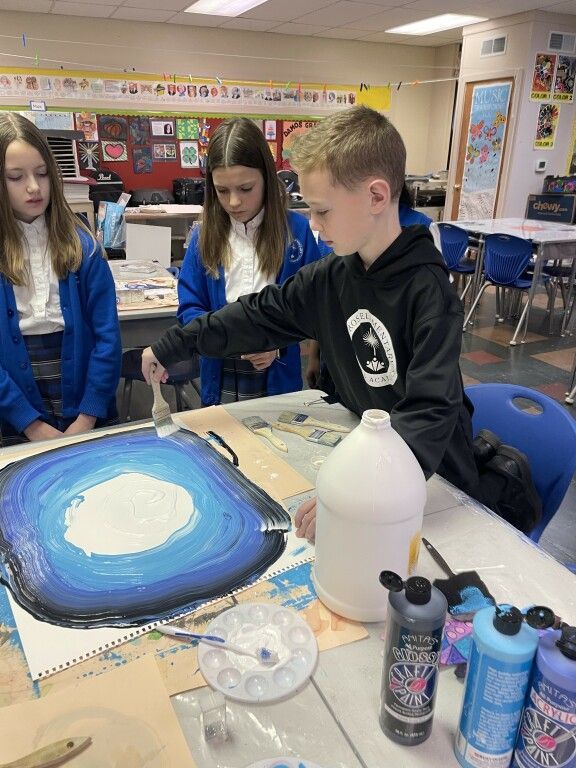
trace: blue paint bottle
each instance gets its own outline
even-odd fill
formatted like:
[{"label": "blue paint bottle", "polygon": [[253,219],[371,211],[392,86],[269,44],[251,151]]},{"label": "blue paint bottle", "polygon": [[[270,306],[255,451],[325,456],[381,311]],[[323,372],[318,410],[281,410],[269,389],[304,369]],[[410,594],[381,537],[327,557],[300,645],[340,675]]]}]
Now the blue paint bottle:
[{"label": "blue paint bottle", "polygon": [[550,630],[541,637],[539,644],[529,692],[527,697],[513,760],[513,768],[549,768],[556,765],[565,768],[576,768],[576,627],[565,626],[560,630]]},{"label": "blue paint bottle", "polygon": [[464,768],[508,768],[512,759],[513,751],[532,666],[538,643],[538,632],[523,622],[523,616],[517,608],[510,606],[498,606],[481,609],[474,617],[471,653],[469,660],[462,708],[455,746],[456,757]]}]

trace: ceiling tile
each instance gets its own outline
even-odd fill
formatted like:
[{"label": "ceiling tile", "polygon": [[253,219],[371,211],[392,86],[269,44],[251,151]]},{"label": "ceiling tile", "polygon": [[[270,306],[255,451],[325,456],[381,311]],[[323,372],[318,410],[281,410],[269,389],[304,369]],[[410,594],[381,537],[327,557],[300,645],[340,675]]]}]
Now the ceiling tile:
[{"label": "ceiling tile", "polygon": [[278,22],[273,20],[264,20],[252,19],[240,17],[235,17],[237,18],[229,19],[222,24],[220,28],[260,32],[264,32],[270,30],[278,25]]},{"label": "ceiling tile", "polygon": [[[119,0],[118,5],[125,7],[131,7],[157,10],[160,4],[158,0],[123,0]],[[178,12],[176,11],[182,11],[191,4],[192,0],[162,0],[161,5],[161,10]]]},{"label": "ceiling tile", "polygon": [[131,20],[145,22],[164,22],[174,16],[175,12],[170,10],[160,10],[128,7],[124,6],[119,8],[112,14],[111,18],[116,19]]},{"label": "ceiling tile", "polygon": [[576,14],[576,0],[572,0],[571,2],[563,2],[550,8],[550,12],[557,13]]},{"label": "ceiling tile", "polygon": [[365,30],[353,29],[346,27],[335,27],[316,34],[315,37],[321,37],[339,39],[345,39],[354,40],[359,39],[362,35],[366,34]]},{"label": "ceiling tile", "polygon": [[286,23],[278,26],[273,29],[273,33],[296,35],[315,35],[327,29],[327,26],[313,25],[290,23]]},{"label": "ceiling tile", "polygon": [[242,14],[241,18],[250,18],[262,20],[290,21],[299,16],[334,4],[336,0],[290,0],[290,3],[285,0],[269,0],[262,5],[256,7]]},{"label": "ceiling tile", "polygon": [[91,18],[107,18],[113,13],[117,6],[115,5],[99,5],[92,3],[89,5],[78,2],[70,3],[57,0],[56,1],[51,12],[56,14],[80,16]]},{"label": "ceiling tile", "polygon": [[415,0],[404,5],[408,9],[422,11],[430,11],[432,15],[438,15],[446,13],[454,13],[469,14],[468,5],[474,0]]},{"label": "ceiling tile", "polygon": [[371,16],[381,13],[381,9],[376,5],[364,3],[353,3],[342,0],[324,8],[313,12],[307,13],[294,20],[298,23],[307,24],[319,24],[332,27],[337,26],[343,26],[351,22],[360,20],[364,20]]}]

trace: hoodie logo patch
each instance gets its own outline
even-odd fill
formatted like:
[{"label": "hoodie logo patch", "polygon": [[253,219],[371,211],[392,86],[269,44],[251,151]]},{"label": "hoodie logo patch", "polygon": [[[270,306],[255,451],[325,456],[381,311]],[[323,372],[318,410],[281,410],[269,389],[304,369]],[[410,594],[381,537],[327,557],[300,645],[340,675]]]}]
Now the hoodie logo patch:
[{"label": "hoodie logo patch", "polygon": [[347,319],[347,326],[357,360],[367,385],[374,387],[380,387],[392,385],[397,379],[397,368],[393,345],[388,331],[382,322],[369,311],[364,309],[359,309]]}]

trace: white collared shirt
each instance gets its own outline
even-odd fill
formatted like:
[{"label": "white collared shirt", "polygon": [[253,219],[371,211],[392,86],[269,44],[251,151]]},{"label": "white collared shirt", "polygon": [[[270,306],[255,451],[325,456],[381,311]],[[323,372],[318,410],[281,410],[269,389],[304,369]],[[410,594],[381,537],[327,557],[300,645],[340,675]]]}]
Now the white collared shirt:
[{"label": "white collared shirt", "polygon": [[29,281],[25,286],[13,286],[19,318],[20,332],[25,335],[51,333],[63,330],[64,322],[60,306],[58,279],[53,269],[48,242],[48,231],[44,215],[40,216],[30,223],[19,221],[23,234],[24,257]]},{"label": "white collared shirt", "polygon": [[264,275],[259,268],[255,243],[258,229],[264,217],[264,208],[254,218],[245,224],[231,218],[231,227],[229,237],[229,241],[231,252],[231,259],[230,266],[225,272],[225,287],[226,299],[228,303],[235,301],[241,296],[254,292],[258,292],[267,285],[275,283],[275,276],[271,277]]}]

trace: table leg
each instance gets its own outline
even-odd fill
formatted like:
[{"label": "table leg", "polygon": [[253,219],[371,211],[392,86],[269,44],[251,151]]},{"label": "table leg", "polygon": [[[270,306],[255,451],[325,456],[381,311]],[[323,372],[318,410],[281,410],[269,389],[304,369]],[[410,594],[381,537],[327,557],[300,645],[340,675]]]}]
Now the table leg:
[{"label": "table leg", "polygon": [[561,328],[561,336],[570,335],[570,331],[567,330],[567,328],[572,312],[574,302],[576,302],[576,297],[573,297],[573,295],[576,273],[576,255],[572,262],[572,267],[566,291],[566,301]]},{"label": "table leg", "polygon": [[531,308],[537,285],[542,274],[543,265],[545,261],[543,244],[538,244],[536,251],[536,255],[534,268],[534,272],[531,285],[528,293],[527,304],[525,310],[525,317],[523,323],[519,323],[511,340],[508,345],[515,346],[517,343],[517,336],[523,324],[524,330],[521,343],[525,343]]}]

